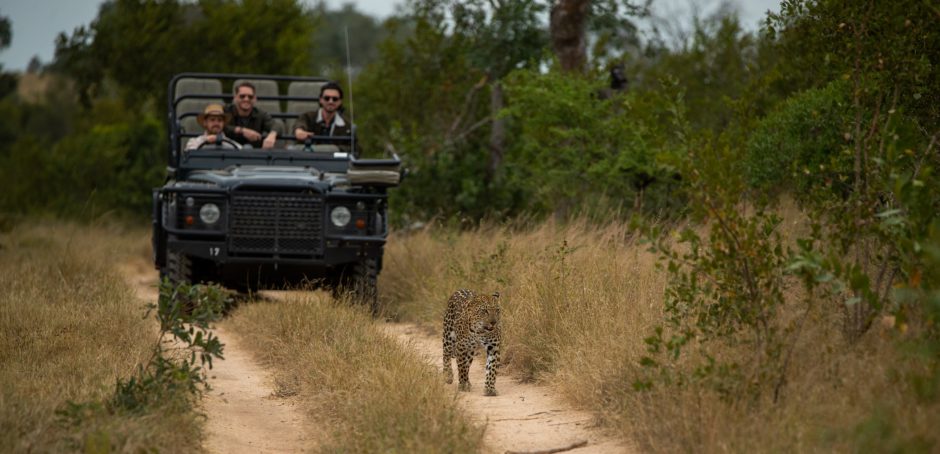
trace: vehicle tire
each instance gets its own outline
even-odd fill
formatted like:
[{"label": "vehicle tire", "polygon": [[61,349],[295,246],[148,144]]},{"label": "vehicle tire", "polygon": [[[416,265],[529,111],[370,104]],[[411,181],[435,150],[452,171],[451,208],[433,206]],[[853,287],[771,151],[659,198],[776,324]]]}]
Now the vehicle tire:
[{"label": "vehicle tire", "polygon": [[161,278],[168,278],[174,286],[178,285],[182,283],[191,284],[193,280],[192,263],[190,258],[183,253],[174,251],[166,251],[166,265],[161,271]]},{"label": "vehicle tire", "polygon": [[377,288],[377,279],[378,271],[377,260],[373,258],[368,258],[346,267],[344,271],[338,280],[337,285],[333,285],[333,294],[335,298],[341,297],[343,293],[348,293],[354,303],[367,306],[374,315],[378,311]]}]

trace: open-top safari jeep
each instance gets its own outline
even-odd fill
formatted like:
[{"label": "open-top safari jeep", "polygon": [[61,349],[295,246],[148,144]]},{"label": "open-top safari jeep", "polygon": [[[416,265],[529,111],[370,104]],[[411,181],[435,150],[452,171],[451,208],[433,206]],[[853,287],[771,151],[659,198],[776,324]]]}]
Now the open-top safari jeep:
[{"label": "open-top safari jeep", "polygon": [[[387,237],[387,189],[399,185],[402,164],[395,154],[389,159],[359,159],[353,154],[355,137],[316,137],[318,144],[297,144],[287,128],[300,113],[316,109],[320,86],[327,81],[322,78],[232,74],[182,73],[170,80],[168,95],[168,173],[165,185],[153,190],[152,239],[155,267],[173,282],[215,282],[237,290],[284,288],[300,285],[332,288],[335,293],[350,291],[354,299],[375,308],[377,275],[381,271],[384,245]],[[231,85],[247,79],[256,86],[257,106],[273,115],[280,139],[274,149],[230,149],[212,143],[188,152],[182,148],[188,139],[203,133],[195,119],[208,103],[222,103],[231,100]]]}]

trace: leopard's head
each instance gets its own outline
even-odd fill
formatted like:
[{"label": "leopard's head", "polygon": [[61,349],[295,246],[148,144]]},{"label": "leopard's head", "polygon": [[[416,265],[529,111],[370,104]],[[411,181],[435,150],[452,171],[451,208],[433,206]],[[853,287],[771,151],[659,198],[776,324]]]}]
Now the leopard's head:
[{"label": "leopard's head", "polygon": [[471,303],[470,320],[470,328],[474,333],[484,334],[493,332],[499,324],[500,316],[499,293],[496,292],[490,295],[476,295]]}]

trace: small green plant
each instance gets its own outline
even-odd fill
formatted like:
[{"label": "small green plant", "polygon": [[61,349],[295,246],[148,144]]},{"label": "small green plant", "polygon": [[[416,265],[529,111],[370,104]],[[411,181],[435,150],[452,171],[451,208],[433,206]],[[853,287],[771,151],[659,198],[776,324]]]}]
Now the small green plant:
[{"label": "small green plant", "polygon": [[161,282],[158,301],[147,305],[146,318],[154,314],[159,324],[159,331],[151,356],[145,364],[139,365],[134,375],[117,381],[113,395],[104,402],[75,403],[70,401],[58,412],[64,423],[76,425],[99,412],[113,414],[132,413],[145,413],[154,406],[174,402],[186,402],[189,397],[209,388],[206,370],[211,369],[213,359],[222,359],[224,346],[210,329],[210,324],[220,319],[224,311],[232,305],[233,300],[225,290],[217,286],[181,284],[175,286],[166,279]]},{"label": "small green plant", "polygon": [[668,276],[664,302],[664,324],[655,328],[653,334],[645,339],[648,355],[642,358],[641,365],[653,374],[635,381],[634,388],[647,389],[658,383],[682,386],[691,382],[705,383],[727,399],[761,396],[769,390],[776,402],[786,381],[789,357],[811,301],[807,299],[807,307],[797,319],[784,321],[780,317],[788,287],[787,272],[790,254],[777,231],[781,219],[763,205],[747,198],[747,182],[734,155],[735,149],[724,142],[705,139],[689,148],[688,156],[676,165],[682,171],[691,221],[708,229],[705,234],[690,226],[669,234],[657,225],[643,228],[651,251],[659,254]]}]

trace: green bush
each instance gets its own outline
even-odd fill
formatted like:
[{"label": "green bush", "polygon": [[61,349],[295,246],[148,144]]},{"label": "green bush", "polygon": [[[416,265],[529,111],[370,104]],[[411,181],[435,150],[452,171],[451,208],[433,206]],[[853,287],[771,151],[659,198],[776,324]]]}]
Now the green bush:
[{"label": "green bush", "polygon": [[0,200],[0,211],[20,214],[47,210],[60,215],[93,217],[109,211],[138,215],[149,212],[151,188],[159,184],[163,174],[162,164],[165,147],[165,127],[151,114],[134,114],[115,119],[112,111],[119,110],[119,103],[102,101],[76,124],[77,131],[56,143],[39,134],[24,134],[15,141],[6,153],[0,154],[0,190],[4,195]]},{"label": "green bush", "polygon": [[[670,97],[669,87],[656,92],[618,94],[605,99],[598,98],[599,84],[591,79],[557,72],[541,74],[533,69],[512,73],[506,85],[509,106],[504,112],[518,129],[518,135],[506,161],[512,184],[523,188],[532,194],[538,206],[545,210],[564,213],[571,211],[573,207],[606,209],[612,207],[645,207],[654,210],[665,208],[675,201],[670,196],[674,171],[662,158],[670,152],[673,140],[682,132],[669,120],[670,111],[677,107],[677,99]],[[609,199],[608,206],[596,206],[599,199]]]},{"label": "green bush", "polygon": [[775,111],[762,120],[751,135],[746,146],[746,167],[750,184],[758,189],[789,189],[799,193],[821,186],[831,186],[835,190],[841,192],[848,190],[847,182],[851,176],[853,157],[847,137],[851,113],[850,86],[842,81],[835,81],[821,88],[807,90],[788,99]]}]

